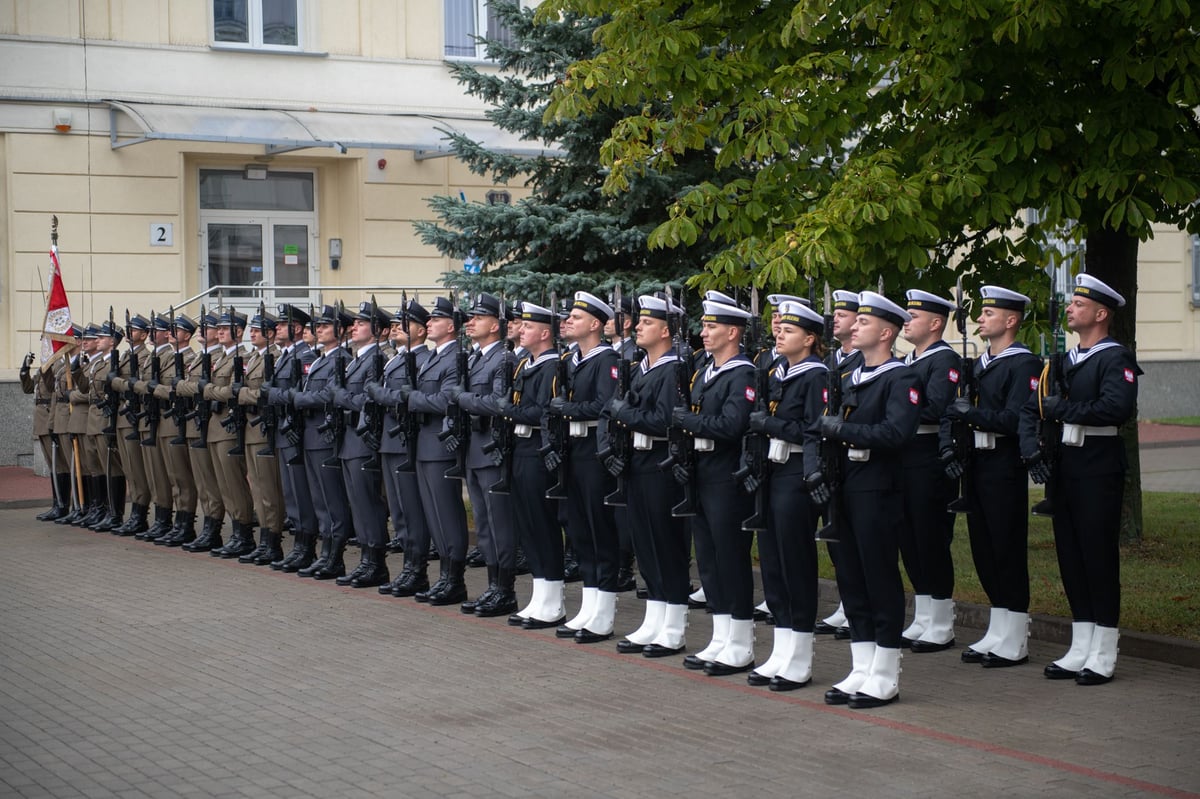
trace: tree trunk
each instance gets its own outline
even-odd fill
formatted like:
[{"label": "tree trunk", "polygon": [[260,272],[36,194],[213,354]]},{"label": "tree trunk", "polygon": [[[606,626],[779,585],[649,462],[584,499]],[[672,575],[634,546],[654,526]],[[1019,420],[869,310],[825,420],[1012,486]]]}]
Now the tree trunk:
[{"label": "tree trunk", "polygon": [[[1126,306],[1114,314],[1110,332],[1113,338],[1130,349],[1136,357],[1137,257],[1139,243],[1137,238],[1125,232],[1096,225],[1088,227],[1085,257],[1086,271],[1109,285],[1126,298]],[[1122,543],[1141,542],[1143,527],[1141,477],[1136,405],[1133,417],[1121,426],[1120,433],[1125,446],[1128,463],[1121,514],[1120,536]]]}]

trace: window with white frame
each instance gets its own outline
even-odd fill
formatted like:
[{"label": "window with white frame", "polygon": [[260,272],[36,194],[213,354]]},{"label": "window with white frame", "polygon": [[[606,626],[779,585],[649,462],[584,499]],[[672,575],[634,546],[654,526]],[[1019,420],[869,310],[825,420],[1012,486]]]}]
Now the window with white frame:
[{"label": "window with white frame", "polygon": [[304,0],[213,0],[213,40],[216,45],[274,50],[301,50],[303,40],[301,26]]},{"label": "window with white frame", "polygon": [[476,38],[488,38],[508,42],[512,41],[512,34],[500,19],[487,0],[444,0],[445,22],[445,34],[444,53],[446,58],[459,59],[463,58],[482,59],[486,57],[486,46]]},{"label": "window with white frame", "polygon": [[1193,308],[1200,308],[1200,236],[1194,235],[1191,237],[1192,273],[1191,302]]}]

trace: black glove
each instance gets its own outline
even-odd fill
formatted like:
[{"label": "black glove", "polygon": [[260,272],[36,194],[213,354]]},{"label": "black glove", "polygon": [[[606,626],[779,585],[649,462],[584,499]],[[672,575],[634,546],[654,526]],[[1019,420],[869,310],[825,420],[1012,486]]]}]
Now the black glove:
[{"label": "black glove", "polygon": [[615,455],[610,454],[603,459],[603,464],[608,473],[614,477],[618,477],[624,473],[626,465],[625,460]]},{"label": "black glove", "polygon": [[360,438],[367,449],[376,452],[379,450],[380,444],[379,440],[370,429],[359,431]]},{"label": "black glove", "polygon": [[761,480],[752,472],[742,478],[741,485],[744,491],[748,494],[755,494],[761,486]]},{"label": "black glove", "polygon": [[33,353],[27,353],[23,360],[20,370],[20,377],[28,377],[30,373],[33,360]]},{"label": "black glove", "polygon": [[610,415],[614,418],[618,418],[621,412],[629,407],[629,403],[628,399],[623,397],[613,396],[609,402],[607,409]]},{"label": "black glove", "polygon": [[953,420],[959,420],[968,419],[973,407],[969,399],[965,397],[958,397],[947,408],[945,412],[945,416]]},{"label": "black glove", "polygon": [[749,430],[756,432],[765,432],[768,418],[769,420],[771,414],[762,410],[755,410],[749,414]]},{"label": "black glove", "polygon": [[679,427],[690,432],[695,432],[693,428],[694,426],[696,415],[685,407],[681,406],[676,406],[672,411],[672,426]]},{"label": "black glove", "polygon": [[1051,473],[1051,469],[1050,464],[1045,461],[1042,453],[1039,451],[1031,455],[1022,458],[1022,462],[1027,469],[1034,483],[1040,485],[1045,484],[1050,479]]},{"label": "black glove", "polygon": [[202,378],[197,381],[197,389],[196,396],[201,399],[204,399],[204,394],[206,389],[209,384],[208,380]]},{"label": "black glove", "polygon": [[639,405],[639,395],[631,389],[627,391],[625,399],[630,404],[635,405]]},{"label": "black glove", "polygon": [[824,474],[818,470],[809,474],[805,479],[805,484],[811,499],[818,504],[822,505],[828,503],[831,498],[831,492],[830,488],[826,482]]},{"label": "black glove", "polygon": [[685,485],[689,483],[691,479],[691,471],[681,463],[675,463],[671,468],[672,475],[678,484]]},{"label": "black glove", "polygon": [[497,402],[498,412],[498,416],[507,421],[512,421],[513,417],[512,415],[514,406],[511,400],[507,397],[501,397]]},{"label": "black glove", "polygon": [[963,476],[965,464],[957,458],[957,454],[954,449],[950,448],[942,449],[939,455],[939,459],[942,465],[945,475],[950,478],[956,480]]},{"label": "black glove", "polygon": [[504,451],[499,447],[494,447],[487,453],[491,461],[493,466],[498,467],[502,466],[504,462]]},{"label": "black glove", "polygon": [[560,396],[555,396],[549,401],[547,408],[547,413],[551,416],[565,416],[566,399]]},{"label": "black glove", "polygon": [[413,388],[406,384],[399,387],[399,391],[401,404],[407,404]]},{"label": "black glove", "polygon": [[548,472],[556,472],[562,464],[562,460],[556,451],[550,448],[543,456],[543,463]]},{"label": "black glove", "polygon": [[840,436],[843,426],[843,420],[838,416],[825,415],[818,418],[817,423],[818,431],[822,437],[834,440],[840,440]]},{"label": "black glove", "polygon": [[1060,395],[1050,395],[1043,398],[1041,402],[1041,411],[1043,419],[1054,421],[1062,421],[1066,403]]}]

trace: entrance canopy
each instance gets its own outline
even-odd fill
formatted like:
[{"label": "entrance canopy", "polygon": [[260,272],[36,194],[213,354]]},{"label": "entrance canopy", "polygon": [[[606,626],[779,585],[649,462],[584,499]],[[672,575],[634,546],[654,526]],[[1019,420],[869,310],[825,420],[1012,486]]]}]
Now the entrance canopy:
[{"label": "entrance canopy", "polygon": [[418,114],[361,114],[357,113],[208,107],[108,101],[110,120],[110,142],[113,149],[155,140],[261,144],[269,155],[304,148],[332,147],[343,153],[350,149],[393,149],[414,151],[418,160],[452,155],[449,133],[460,133],[481,144],[484,148],[511,155],[556,157],[565,154],[561,150],[523,139],[494,125],[489,120]]}]

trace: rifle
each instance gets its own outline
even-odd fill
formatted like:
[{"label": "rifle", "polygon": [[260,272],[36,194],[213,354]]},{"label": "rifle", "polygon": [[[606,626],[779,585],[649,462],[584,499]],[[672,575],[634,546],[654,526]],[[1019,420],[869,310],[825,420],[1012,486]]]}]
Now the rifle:
[{"label": "rifle", "polygon": [[[415,471],[416,455],[420,424],[417,414],[412,413],[401,403],[391,409],[398,420],[397,425],[389,431],[389,435],[404,435],[407,459],[396,467],[397,473],[410,473]],[[409,307],[406,291],[402,291],[401,325],[407,342],[404,355],[405,375],[409,391],[415,390],[417,368],[416,357],[411,339],[409,319]]]},{"label": "rifle", "polygon": [[[362,415],[362,425],[365,429],[362,436],[364,442],[373,452],[361,465],[363,471],[381,471],[381,459],[379,448],[383,433],[384,408],[368,400],[364,404]],[[375,296],[371,296],[371,327],[372,335],[376,342],[372,355],[375,381],[381,381],[383,370],[382,354],[378,341],[380,330],[378,319],[378,307]]]},{"label": "rifle", "polygon": [[154,389],[160,383],[162,374],[161,364],[154,338],[156,334],[156,322],[155,311],[151,309],[151,330],[150,343],[155,345],[151,352],[151,379],[143,403],[143,411],[140,416],[146,418],[148,425],[148,431],[147,438],[141,441],[141,445],[151,447],[157,445],[157,435],[161,418],[163,414],[159,399],[154,394]]},{"label": "rifle", "polygon": [[[256,457],[272,457],[276,456],[275,439],[279,424],[277,408],[262,394],[261,387],[258,404],[259,416],[259,423],[263,432],[266,444],[264,448],[255,453]],[[274,388],[275,370],[275,357],[269,342],[263,353],[263,378],[262,385],[270,388]],[[260,300],[259,315],[260,320],[265,320],[265,303]]]},{"label": "rifle", "polygon": [[[607,446],[597,456],[602,462],[611,456],[616,458],[621,465],[621,470],[616,476],[615,490],[604,497],[604,505],[622,507],[627,506],[627,475],[633,449],[633,431],[627,426],[610,417],[608,421],[607,436]],[[631,379],[631,360],[625,357],[621,347],[618,351],[617,375],[615,396],[625,400],[629,395]],[[622,342],[625,317],[622,305],[622,295],[620,283],[614,286],[613,296],[614,320],[618,345]]]},{"label": "rifle", "polygon": [[[1038,397],[1039,417],[1037,437],[1039,449],[1052,474],[1059,458],[1062,438],[1062,423],[1046,419],[1042,411],[1044,399],[1061,395],[1063,366],[1063,355],[1058,345],[1061,328],[1059,301],[1057,290],[1057,269],[1052,266],[1050,270],[1051,288],[1048,311],[1051,325],[1051,339],[1050,356],[1040,379],[1037,392]],[[1055,481],[1051,478],[1045,482],[1045,497],[1031,508],[1031,513],[1036,516],[1053,517],[1055,510]]]},{"label": "rifle", "polygon": [[[492,420],[491,439],[482,446],[481,452],[492,456],[493,460],[501,469],[500,478],[488,488],[488,492],[505,495],[509,494],[512,480],[512,464],[516,441],[515,424],[511,418],[497,416]],[[508,319],[509,311],[503,294],[501,294],[501,316],[499,320],[499,334],[505,351],[502,357],[501,372],[501,392],[504,402],[511,402],[515,371],[514,344],[508,337]]]},{"label": "rifle", "polygon": [[[437,437],[439,441],[445,442],[453,437],[458,442],[455,449],[456,463],[445,472],[445,478],[466,479],[466,454],[470,433],[470,415],[457,401],[448,403],[446,418],[447,422],[446,429],[440,432]],[[460,387],[466,389],[469,379],[468,352],[470,342],[465,332],[465,324],[460,324],[458,330],[459,348],[455,359],[456,380]],[[454,302],[453,293],[450,301]]]},{"label": "rifle", "polygon": [[[199,439],[190,446],[193,448],[207,448],[208,425],[211,414],[211,404],[203,398],[203,388],[194,401],[194,409],[188,417],[195,419],[199,432]],[[200,331],[203,349],[200,356],[201,360],[201,384],[206,385],[212,378],[212,364],[207,339],[207,314],[203,304],[200,310],[201,314]]]},{"label": "rifle", "polygon": [[183,353],[178,347],[177,338],[177,328],[173,304],[170,310],[170,329],[172,338],[176,339],[173,363],[175,375],[172,384],[170,407],[166,414],[168,418],[172,418],[176,426],[178,435],[169,442],[173,446],[183,446],[186,442],[186,423],[190,413],[192,405],[191,401],[177,395],[176,388],[181,380],[185,380],[186,374]]},{"label": "rifle", "polygon": [[[816,541],[838,542],[841,523],[842,483],[841,448],[836,441],[822,437],[819,447],[819,457],[822,471],[830,496],[825,512],[825,525],[817,530]],[[827,370],[825,393],[825,415],[838,416],[842,414],[842,383],[840,371],[834,366]],[[824,328],[828,353],[834,354],[840,345],[834,335],[833,301],[828,282],[825,286]]]},{"label": "rifle", "polygon": [[[757,486],[753,492],[754,504],[753,514],[742,522],[741,528],[746,531],[767,530],[767,498],[765,486],[767,480],[769,437],[763,432],[756,432],[748,429],[743,438],[742,446],[743,456],[741,468],[733,474],[734,478],[740,485],[747,477],[753,476]],[[755,410],[767,412],[769,408],[768,397],[770,391],[772,362],[760,363],[760,359],[755,356]],[[757,289],[752,288],[751,299],[751,317],[746,329],[746,350],[749,355],[752,347],[758,344],[761,326]]]},{"label": "rifle", "polygon": [[[552,450],[558,457],[559,465],[556,471],[556,482],[547,491],[545,495],[547,499],[567,499],[567,491],[569,452],[569,423],[566,417],[550,414],[546,428],[548,443],[538,450],[543,459]],[[555,396],[568,400],[569,360],[562,351],[561,324],[557,314],[557,292],[551,292],[551,307],[554,314],[554,320],[551,326],[552,340],[552,347],[558,354],[553,392]]]},{"label": "rifle", "polygon": [[[319,432],[332,431],[333,449],[331,457],[322,462],[322,468],[341,469],[341,462],[339,455],[345,431],[345,416],[341,409],[329,403],[325,408],[326,417],[324,422],[317,427]],[[341,315],[344,308],[343,300],[339,300],[334,313],[333,327],[335,340],[334,349],[326,356],[334,359],[334,385],[339,388],[345,388],[345,370],[342,358],[338,351],[342,349],[342,332]]]},{"label": "rifle", "polygon": [[126,321],[125,330],[126,339],[130,342],[128,386],[124,395],[126,402],[125,416],[131,424],[132,428],[131,432],[125,436],[126,440],[142,443],[138,427],[143,414],[141,398],[135,391],[133,385],[140,380],[140,358],[133,348],[131,332],[130,313],[126,308],[125,317]]},{"label": "rifle", "polygon": [[[284,412],[284,421],[278,428],[284,435],[289,446],[296,450],[293,455],[288,458],[287,465],[303,465],[303,452],[301,448],[305,422],[304,414],[298,414],[292,404],[286,404]],[[300,389],[303,378],[303,366],[299,357],[293,353],[289,378],[289,388]],[[294,320],[292,313],[292,306],[288,303],[286,314],[289,336],[292,336],[292,327]],[[313,309],[310,303],[310,320]]]},{"label": "rifle", "polygon": [[[671,509],[672,516],[683,517],[696,515],[694,492],[695,453],[693,436],[681,427],[671,424],[668,428],[668,457],[657,465],[662,471],[679,466],[688,477],[682,482],[684,498]],[[681,313],[672,312],[673,294],[670,286],[666,284],[667,322],[677,356],[676,366],[676,406],[691,410],[692,357],[684,328],[687,323],[682,296],[678,305]]]},{"label": "rifle", "polygon": [[[115,339],[109,354],[109,370],[106,382],[106,395],[104,409],[104,413],[109,419],[109,426],[103,430],[110,451],[117,449],[116,429],[121,396],[112,386],[112,379],[120,374],[120,356]],[[115,334],[115,323],[112,306],[110,306],[109,317],[109,334]]]},{"label": "rifle", "polygon": [[[951,431],[955,452],[955,459],[962,465],[963,473],[959,479],[959,495],[947,505],[947,511],[954,513],[969,513],[973,510],[967,496],[966,487],[968,479],[967,474],[974,450],[973,432],[964,418],[951,421]],[[974,359],[969,357],[967,348],[968,340],[967,332],[968,310],[965,304],[961,275],[956,286],[955,324],[960,336],[962,353],[958,396],[973,401],[977,392]]]},{"label": "rifle", "polygon": [[[245,378],[244,360],[240,341],[235,340],[232,368],[232,380],[230,388],[231,398],[228,415],[222,421],[222,425],[225,430],[234,433],[236,437],[235,445],[227,454],[231,456],[243,456],[245,451],[245,439],[247,422],[246,407],[238,401],[238,395],[244,386]],[[236,310],[231,308],[231,319],[230,332],[232,337],[236,328]]]}]

